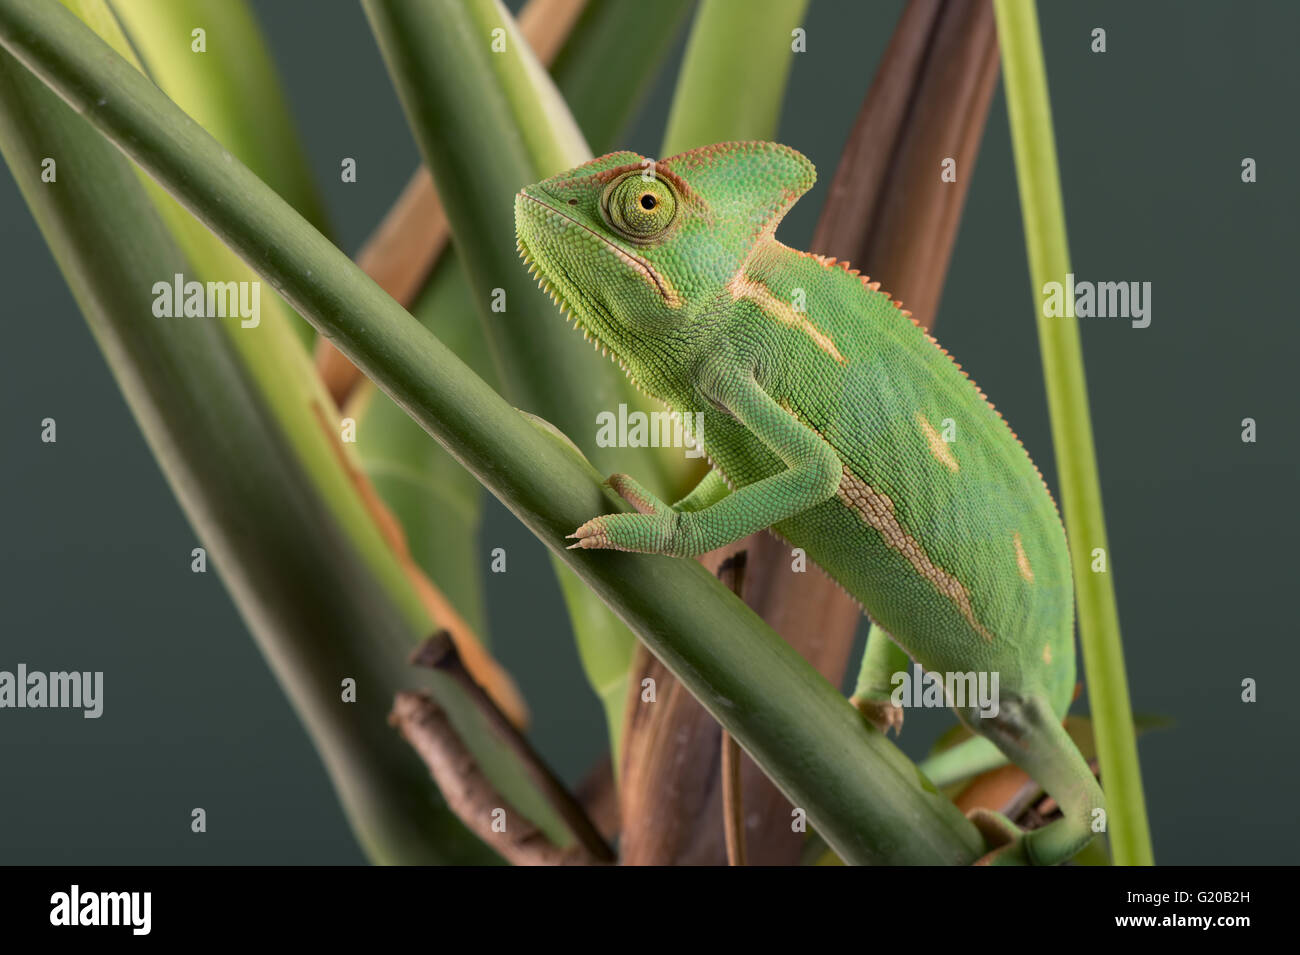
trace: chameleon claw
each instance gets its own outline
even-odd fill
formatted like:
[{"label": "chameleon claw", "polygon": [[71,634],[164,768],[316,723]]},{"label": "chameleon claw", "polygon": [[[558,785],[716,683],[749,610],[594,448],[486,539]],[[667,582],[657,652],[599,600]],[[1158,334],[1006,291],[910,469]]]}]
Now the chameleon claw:
[{"label": "chameleon claw", "polygon": [[850,698],[850,703],[871,723],[883,734],[887,736],[892,729],[895,736],[900,736],[903,724],[904,711],[902,707],[894,706],[890,700],[878,700],[856,697]]},{"label": "chameleon claw", "polygon": [[595,518],[581,526],[566,538],[576,541],[566,549],[607,549],[610,545],[606,531],[600,522],[602,518]]}]

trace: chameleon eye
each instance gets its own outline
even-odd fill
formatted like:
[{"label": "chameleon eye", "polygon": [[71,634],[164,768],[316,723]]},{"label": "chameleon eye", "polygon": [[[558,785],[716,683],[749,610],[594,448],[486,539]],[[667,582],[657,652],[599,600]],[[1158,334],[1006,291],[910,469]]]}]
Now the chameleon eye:
[{"label": "chameleon eye", "polygon": [[635,172],[608,185],[602,199],[602,209],[609,226],[634,242],[646,242],[657,238],[666,232],[675,218],[677,199],[672,189],[664,180],[643,178],[640,172]]}]

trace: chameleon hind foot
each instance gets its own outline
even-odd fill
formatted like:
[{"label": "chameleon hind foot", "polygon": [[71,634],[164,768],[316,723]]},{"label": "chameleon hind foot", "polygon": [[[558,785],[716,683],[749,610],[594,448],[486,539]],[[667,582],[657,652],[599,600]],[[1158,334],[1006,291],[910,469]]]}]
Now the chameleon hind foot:
[{"label": "chameleon hind foot", "polygon": [[967,817],[975,826],[984,840],[987,852],[973,864],[977,866],[1002,865],[1031,865],[1024,842],[1024,833],[1006,815],[982,808],[967,812]]},{"label": "chameleon hind foot", "polygon": [[896,736],[901,734],[904,712],[903,707],[894,705],[893,700],[896,674],[907,672],[911,662],[906,653],[883,628],[873,621],[869,631],[860,666],[859,675],[850,701],[864,717],[886,735],[892,728]]},{"label": "chameleon hind foot", "polygon": [[896,737],[900,735],[904,719],[904,708],[895,706],[889,698],[881,699],[867,696],[861,697],[855,695],[849,699],[851,704],[873,725],[883,734],[888,735],[892,728]]}]

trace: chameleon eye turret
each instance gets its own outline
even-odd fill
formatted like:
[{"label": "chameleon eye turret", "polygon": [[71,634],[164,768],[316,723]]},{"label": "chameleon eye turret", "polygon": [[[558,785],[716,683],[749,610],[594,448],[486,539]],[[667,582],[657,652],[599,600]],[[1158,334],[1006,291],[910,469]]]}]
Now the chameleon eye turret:
[{"label": "chameleon eye turret", "polygon": [[677,209],[677,199],[670,185],[665,181],[656,178],[643,176],[641,172],[631,172],[610,184],[603,195],[601,207],[606,221],[611,227],[629,240],[635,242],[648,242],[662,237],[674,223]]}]

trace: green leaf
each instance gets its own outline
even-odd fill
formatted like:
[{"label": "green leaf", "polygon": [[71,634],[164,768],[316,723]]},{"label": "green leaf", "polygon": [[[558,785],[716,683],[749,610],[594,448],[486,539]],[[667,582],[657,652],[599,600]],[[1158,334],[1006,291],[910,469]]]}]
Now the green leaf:
[{"label": "green leaf", "polygon": [[[111,0],[108,6],[121,25],[147,73],[167,95],[322,232],[329,234],[328,223],[274,65],[257,23],[244,0]],[[314,337],[311,327],[295,316],[290,324],[297,336],[307,343]],[[203,28],[206,53],[192,52],[192,30]]]},{"label": "green leaf", "polygon": [[[343,413],[357,421],[357,451],[361,466],[404,529],[413,558],[486,644],[488,641],[478,536],[482,511],[482,489],[478,482],[370,381],[361,382]],[[457,271],[453,253],[448,253],[416,300],[412,313],[483,377],[494,376],[479,324],[463,319],[472,309],[463,278]]]},{"label": "green leaf", "polygon": [[652,7],[623,0],[588,0],[569,38],[552,64],[551,74],[571,114],[597,155],[616,148],[618,137],[646,97],[654,81],[657,70],[677,35],[693,0],[657,0]]}]

